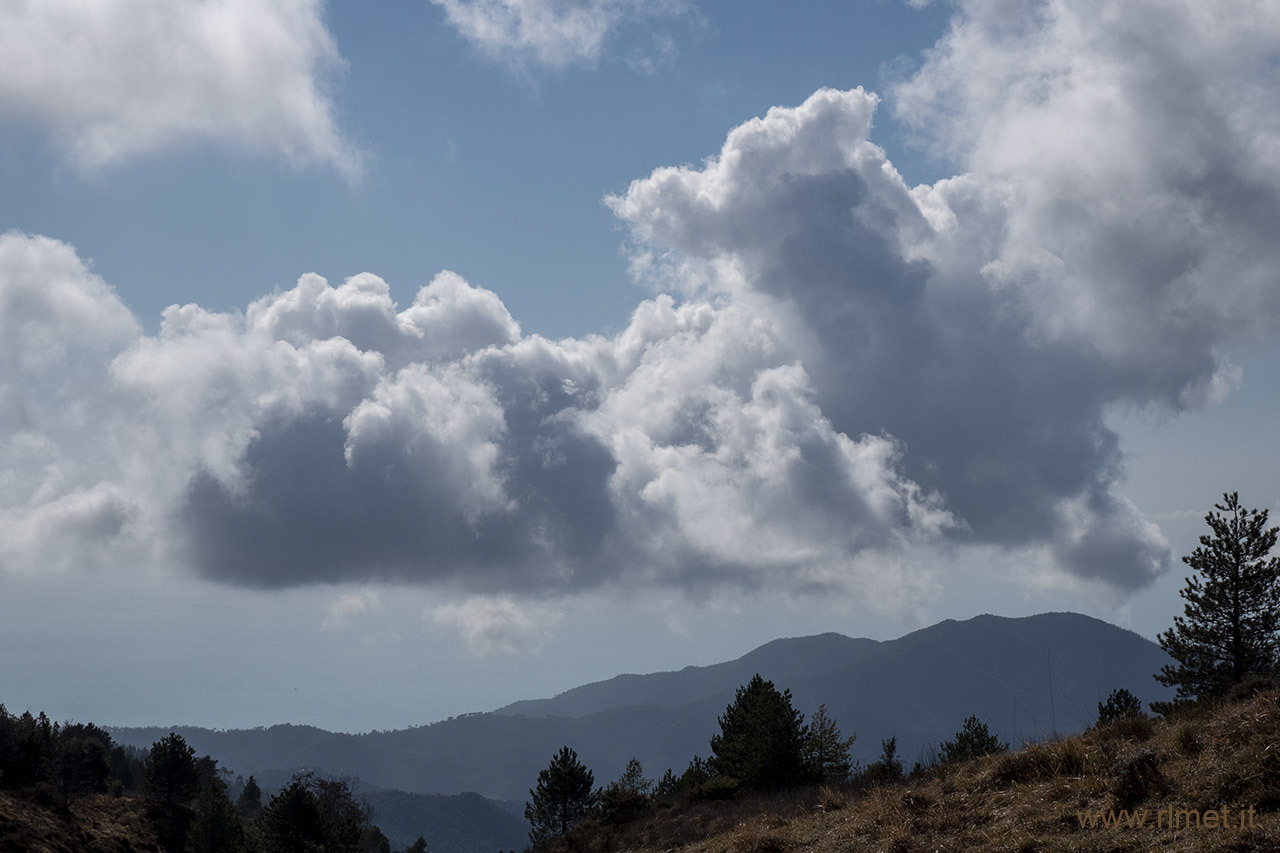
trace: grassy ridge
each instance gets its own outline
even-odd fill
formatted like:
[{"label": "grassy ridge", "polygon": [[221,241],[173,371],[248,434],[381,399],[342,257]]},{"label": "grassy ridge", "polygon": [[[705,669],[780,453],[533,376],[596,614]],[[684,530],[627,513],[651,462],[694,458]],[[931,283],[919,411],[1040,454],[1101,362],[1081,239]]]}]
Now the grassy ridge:
[{"label": "grassy ridge", "polygon": [[1192,708],[1169,720],[1129,719],[1070,738],[1027,745],[1015,752],[925,770],[902,782],[873,787],[814,788],[775,795],[745,795],[726,802],[671,801],[657,804],[635,820],[613,827],[590,821],[553,845],[556,851],[603,853],[622,850],[703,853],[826,853],[945,851],[1280,851],[1280,693],[1270,687],[1263,692],[1214,705]]}]

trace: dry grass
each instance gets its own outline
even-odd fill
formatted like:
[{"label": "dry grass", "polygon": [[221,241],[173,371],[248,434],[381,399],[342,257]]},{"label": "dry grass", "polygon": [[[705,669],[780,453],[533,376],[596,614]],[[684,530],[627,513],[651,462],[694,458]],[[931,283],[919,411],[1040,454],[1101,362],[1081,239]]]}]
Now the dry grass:
[{"label": "dry grass", "polygon": [[[605,844],[587,828],[566,846],[574,850],[671,853],[844,853],[952,851],[1165,851],[1280,851],[1280,694],[1273,690],[1214,707],[1197,707],[1170,721],[1110,726],[1075,737],[1034,744],[1009,755],[987,757],[919,779],[861,792],[829,787],[772,797],[743,797],[729,802],[676,804],[653,810],[636,823],[619,828]],[[1168,814],[1156,826],[1159,810],[1219,810],[1226,806],[1231,828],[1199,826],[1170,828]],[[1147,826],[1081,826],[1080,816],[1124,808],[1143,810]],[[1254,828],[1238,828],[1240,807],[1254,806]]]},{"label": "dry grass", "polygon": [[74,802],[68,814],[31,799],[0,792],[0,853],[134,853],[160,851],[156,831],[143,802],[126,798],[114,798],[104,795],[88,797]]}]

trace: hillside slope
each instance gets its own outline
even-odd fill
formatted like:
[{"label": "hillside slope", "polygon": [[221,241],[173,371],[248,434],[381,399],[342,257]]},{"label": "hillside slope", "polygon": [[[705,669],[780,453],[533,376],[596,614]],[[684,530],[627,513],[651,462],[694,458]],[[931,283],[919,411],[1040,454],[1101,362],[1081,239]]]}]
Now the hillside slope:
[{"label": "hillside slope", "polygon": [[140,800],[99,795],[83,798],[73,803],[69,813],[63,813],[50,803],[41,804],[5,791],[0,791],[0,853],[145,853],[162,849],[155,824],[148,816],[146,804]]},{"label": "hillside slope", "polygon": [[634,820],[607,826],[588,820],[544,853],[578,851],[656,853],[924,853],[928,851],[1041,851],[1148,851],[1164,853],[1225,853],[1229,851],[1280,851],[1280,760],[1274,752],[1280,741],[1280,693],[1271,688],[1250,698],[1197,709],[1168,721],[1127,720],[1070,738],[1036,743],[1018,751],[927,771],[912,779],[862,788],[856,786],[816,788],[770,795],[740,795],[731,801],[668,801],[653,806]]}]

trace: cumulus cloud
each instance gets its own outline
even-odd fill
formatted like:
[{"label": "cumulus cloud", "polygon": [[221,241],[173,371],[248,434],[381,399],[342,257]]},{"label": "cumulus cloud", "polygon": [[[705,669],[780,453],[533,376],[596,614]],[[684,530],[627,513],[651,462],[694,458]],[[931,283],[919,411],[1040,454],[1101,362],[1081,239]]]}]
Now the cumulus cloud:
[{"label": "cumulus cloud", "polygon": [[[557,69],[580,63],[592,63],[598,60],[613,37],[628,24],[645,19],[663,19],[689,15],[693,9],[686,0],[431,0],[444,10],[447,22],[481,52],[519,68],[532,64]],[[651,32],[652,42],[629,58],[641,67],[649,67],[656,57],[671,50],[671,37],[662,30]]]},{"label": "cumulus cloud", "polygon": [[453,628],[461,634],[470,651],[477,656],[506,655],[535,650],[548,633],[548,629],[562,618],[560,611],[546,605],[530,604],[519,605],[507,597],[492,598],[472,596],[457,604],[449,604],[428,608],[423,615],[424,621]]},{"label": "cumulus cloud", "polygon": [[[1238,336],[1276,329],[1280,165],[1272,146],[1278,71],[1261,56],[1280,39],[1263,7],[1233,4],[1232,21],[1256,12],[1255,28],[1205,18],[1189,3],[1134,4],[1077,13],[1065,4],[962,2],[950,33],[894,92],[894,106],[961,167],[955,177],[909,188],[871,137],[877,95],[826,89],[732,129],[720,151],[699,165],[658,169],[607,201],[630,230],[634,270],[664,292],[642,302],[619,334],[554,340],[524,333],[495,294],[442,272],[402,308],[381,279],[365,273],[334,286],[314,274],[233,314],[173,305],[149,336],[64,243],[17,234],[0,239],[0,325],[9,332],[4,392],[28,413],[4,422],[1,520],[14,532],[0,558],[10,570],[36,567],[64,524],[73,557],[97,540],[117,548],[151,546],[205,577],[256,587],[382,581],[426,583],[480,597],[429,612],[428,619],[460,628],[481,652],[519,647],[547,621],[514,604],[611,584],[657,585],[698,595],[716,587],[862,591],[895,608],[945,587],[945,574],[921,558],[965,546],[1011,552],[1069,583],[1133,591],[1166,569],[1170,550],[1159,529],[1119,493],[1124,452],[1106,417],[1115,407],[1156,407],[1172,414],[1222,399],[1242,378],[1218,351]],[[1163,27],[1194,45],[1144,37],[1139,17],[1159,7]],[[1175,74],[1182,54],[1198,58],[1205,77],[1196,84]]]},{"label": "cumulus cloud", "polygon": [[287,0],[203,2],[196,0],[105,0],[91,4],[63,0],[34,3],[7,3],[0,7],[0,53],[6,57],[6,73],[0,76],[0,114],[44,125],[78,168],[95,170],[150,152],[206,141],[236,145],[280,155],[295,165],[329,165],[351,180],[360,172],[360,155],[338,130],[333,105],[322,89],[322,76],[343,63],[333,38],[324,25],[322,0]]}]

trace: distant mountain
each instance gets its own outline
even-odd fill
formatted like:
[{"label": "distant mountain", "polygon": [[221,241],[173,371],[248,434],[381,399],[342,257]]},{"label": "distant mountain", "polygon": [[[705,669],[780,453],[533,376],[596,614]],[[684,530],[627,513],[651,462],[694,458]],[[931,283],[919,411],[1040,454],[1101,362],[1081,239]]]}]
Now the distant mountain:
[{"label": "distant mountain", "polygon": [[807,637],[774,640],[733,661],[701,667],[690,666],[679,671],[639,675],[628,674],[574,688],[549,699],[519,701],[499,709],[494,713],[510,715],[580,717],[620,707],[641,706],[680,708],[712,696],[731,694],[758,672],[786,672],[789,680],[835,675],[882,645],[871,639],[852,639],[836,632]]},{"label": "distant mountain", "polygon": [[[1171,696],[1151,678],[1169,659],[1157,645],[1130,631],[1075,613],[1052,613],[1022,618],[983,616],[961,622],[949,620],[885,643],[830,634],[773,641],[731,662],[647,675],[626,675],[572,689],[553,698],[518,702],[491,713],[473,714],[407,730],[344,736],[300,725],[222,732],[184,727],[176,728],[200,754],[208,753],[243,775],[303,767],[357,776],[374,785],[420,792],[478,792],[485,796],[523,802],[538,773],[563,744],[572,746],[602,784],[619,776],[630,756],[639,757],[650,776],[684,768],[694,754],[707,755],[709,739],[736,689],[757,672],[793,694],[796,706],[808,715],[824,702],[845,733],[857,733],[854,757],[869,762],[879,754],[881,739],[897,735],[900,753],[909,763],[924,749],[953,735],[968,715],[975,714],[1002,738],[1014,742],[1085,729],[1096,719],[1096,704],[1116,688],[1125,687],[1146,702]],[[171,729],[114,729],[117,741],[146,746]]]}]

